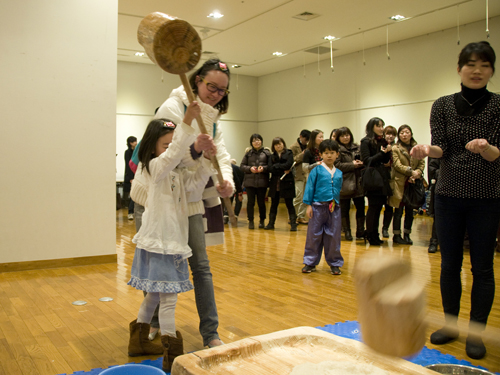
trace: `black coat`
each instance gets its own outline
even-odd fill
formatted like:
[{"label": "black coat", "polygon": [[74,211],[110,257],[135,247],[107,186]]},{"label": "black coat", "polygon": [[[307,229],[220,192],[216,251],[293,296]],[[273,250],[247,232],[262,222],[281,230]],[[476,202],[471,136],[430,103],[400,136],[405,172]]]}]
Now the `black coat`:
[{"label": "black coat", "polygon": [[339,143],[340,149],[339,155],[335,162],[335,167],[343,172],[343,180],[342,189],[340,193],[340,198],[343,199],[354,198],[363,196],[363,190],[361,186],[361,172],[362,168],[355,168],[353,162],[356,156],[360,157],[360,146],[353,142],[349,147],[347,147]]},{"label": "black coat", "polygon": [[292,172],[288,173],[281,181],[280,179],[284,174],[285,171],[290,170],[294,162],[293,153],[290,149],[285,149],[280,157],[275,151],[269,159],[269,170],[271,173],[271,179],[268,194],[269,197],[274,198],[279,184],[279,188],[280,198],[295,198],[295,180]]},{"label": "black coat", "polygon": [[242,193],[242,187],[244,178],[244,174],[238,166],[234,164],[231,164],[233,172],[233,178],[235,186],[235,193]]},{"label": "black coat", "polygon": [[[269,169],[268,165],[271,154],[268,149],[261,148],[258,150],[251,148],[244,156],[241,163],[240,168],[245,174],[243,183],[244,187],[267,188],[269,183]],[[261,166],[265,169],[262,173],[253,173],[249,170],[254,166],[258,167]]]},{"label": "black coat", "polygon": [[387,142],[383,139],[377,140],[375,143],[371,138],[365,137],[361,140],[360,147],[361,159],[363,162],[366,169],[371,161],[370,167],[376,168],[382,176],[384,183],[384,187],[380,190],[365,192],[365,196],[380,195],[391,196],[392,192],[389,183],[391,177],[389,171],[383,165],[391,160],[391,152],[384,153],[381,149],[381,147],[387,147]]}]

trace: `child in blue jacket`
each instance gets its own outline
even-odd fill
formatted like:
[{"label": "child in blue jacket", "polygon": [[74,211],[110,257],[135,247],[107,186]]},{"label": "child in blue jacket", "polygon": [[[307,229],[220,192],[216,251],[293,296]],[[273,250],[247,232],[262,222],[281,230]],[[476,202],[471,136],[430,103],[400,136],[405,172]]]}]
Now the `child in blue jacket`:
[{"label": "child in blue jacket", "polygon": [[315,271],[319,263],[324,247],[325,259],[329,266],[333,275],[340,275],[344,261],[340,252],[341,236],[340,192],[343,180],[342,172],[334,167],[334,163],[339,154],[339,146],[337,142],[329,139],[321,142],[319,149],[323,162],[310,172],[303,197],[303,202],[308,205],[306,213],[309,219],[304,255],[304,266],[301,272],[308,273]]}]

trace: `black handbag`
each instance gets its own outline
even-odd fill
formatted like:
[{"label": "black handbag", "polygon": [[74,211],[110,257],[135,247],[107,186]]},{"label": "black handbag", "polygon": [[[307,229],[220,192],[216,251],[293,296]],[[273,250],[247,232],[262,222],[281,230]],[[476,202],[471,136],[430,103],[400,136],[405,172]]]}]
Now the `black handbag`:
[{"label": "black handbag", "polygon": [[371,167],[371,159],[366,168],[361,171],[362,174],[361,179],[361,184],[365,193],[367,192],[381,190],[384,188],[384,182],[381,174],[379,170],[375,167]]},{"label": "black handbag", "polygon": [[424,204],[425,200],[425,188],[422,179],[417,179],[414,183],[410,183],[406,185],[404,190],[402,202],[405,206],[408,206],[414,209],[418,209]]}]

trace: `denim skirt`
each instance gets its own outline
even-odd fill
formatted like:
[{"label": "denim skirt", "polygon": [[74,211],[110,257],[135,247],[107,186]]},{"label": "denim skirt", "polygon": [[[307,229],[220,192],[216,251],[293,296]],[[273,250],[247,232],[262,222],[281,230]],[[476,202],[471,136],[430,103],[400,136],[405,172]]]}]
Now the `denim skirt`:
[{"label": "denim skirt", "polygon": [[172,293],[179,293],[186,292],[194,288],[189,278],[189,271],[187,259],[182,259],[182,255],[170,255],[154,253],[138,248],[136,248],[131,271],[131,278],[127,285],[130,285],[139,290],[147,292]]}]

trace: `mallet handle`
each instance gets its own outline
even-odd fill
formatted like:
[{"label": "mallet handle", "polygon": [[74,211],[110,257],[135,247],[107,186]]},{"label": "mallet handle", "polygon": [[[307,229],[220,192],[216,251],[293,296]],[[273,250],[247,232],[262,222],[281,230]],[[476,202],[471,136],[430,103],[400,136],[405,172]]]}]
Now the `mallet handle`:
[{"label": "mallet handle", "polygon": [[[179,74],[181,80],[188,99],[191,104],[195,99],[195,98],[188,80],[186,74],[183,73]],[[234,213],[231,202],[228,197],[223,198],[224,204],[229,216],[232,225],[235,226],[237,225],[237,219]],[[211,156],[210,160],[217,172],[217,177],[221,184],[223,180],[224,181],[220,167],[218,161],[215,156]],[[200,114],[196,118],[201,134],[208,134]]]}]

